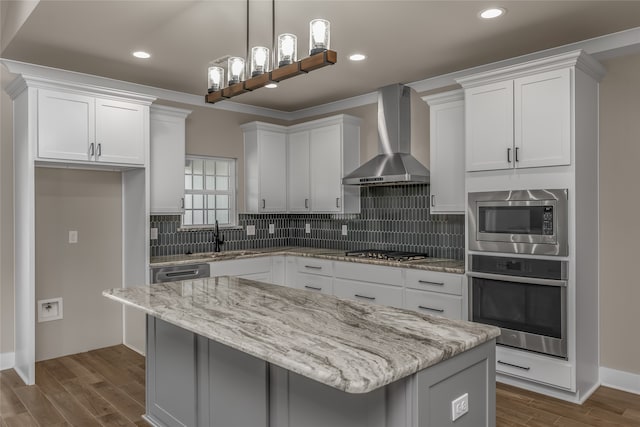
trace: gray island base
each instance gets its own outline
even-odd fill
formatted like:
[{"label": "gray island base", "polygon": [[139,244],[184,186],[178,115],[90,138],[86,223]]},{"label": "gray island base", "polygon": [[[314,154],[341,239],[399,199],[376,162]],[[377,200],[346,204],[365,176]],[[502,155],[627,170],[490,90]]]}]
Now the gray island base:
[{"label": "gray island base", "polygon": [[[425,315],[411,311],[346,300],[307,291],[231,277],[230,276],[105,291],[103,295],[147,313],[147,391],[146,420],[157,426],[274,427],[464,427],[495,426],[495,340],[500,330],[489,326]],[[464,414],[453,421],[455,407]]]}]

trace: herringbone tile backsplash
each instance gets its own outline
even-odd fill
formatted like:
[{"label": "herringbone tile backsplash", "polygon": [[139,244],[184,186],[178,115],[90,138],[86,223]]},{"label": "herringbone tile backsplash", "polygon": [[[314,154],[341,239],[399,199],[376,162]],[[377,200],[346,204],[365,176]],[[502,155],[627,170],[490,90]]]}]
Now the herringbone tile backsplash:
[{"label": "herringbone tile backsplash", "polygon": [[[361,188],[361,214],[239,214],[239,228],[223,230],[225,242],[221,250],[235,250],[283,246],[300,246],[346,250],[367,249],[389,249],[425,253],[431,256],[462,260],[464,255],[464,215],[431,215],[429,211],[429,184],[422,185],[367,187]],[[213,231],[193,229],[188,231],[180,231],[181,219],[179,215],[151,216],[151,227],[158,228],[158,240],[151,240],[151,256],[160,256],[213,251]],[[246,225],[256,225],[255,236],[246,236]],[[268,224],[275,224],[275,234],[268,234]],[[341,235],[342,225],[347,225],[347,236]],[[305,233],[305,224],[311,224],[311,233]]]}]

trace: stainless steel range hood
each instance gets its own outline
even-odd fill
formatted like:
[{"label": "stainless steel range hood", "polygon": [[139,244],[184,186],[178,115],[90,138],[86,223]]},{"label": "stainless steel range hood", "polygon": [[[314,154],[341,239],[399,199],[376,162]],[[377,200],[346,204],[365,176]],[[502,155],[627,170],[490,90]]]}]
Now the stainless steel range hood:
[{"label": "stainless steel range hood", "polygon": [[411,155],[411,133],[410,88],[399,83],[381,88],[378,94],[378,118],[379,154],[359,167],[351,173],[345,176],[342,181],[344,185],[383,185],[428,183],[430,174],[428,169]]}]

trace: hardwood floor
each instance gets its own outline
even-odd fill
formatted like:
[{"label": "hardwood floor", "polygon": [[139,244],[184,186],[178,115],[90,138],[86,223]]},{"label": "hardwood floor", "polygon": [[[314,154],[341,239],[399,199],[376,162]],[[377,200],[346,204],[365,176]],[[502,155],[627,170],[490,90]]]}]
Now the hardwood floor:
[{"label": "hardwood floor", "polygon": [[[145,397],[144,357],[121,345],[36,363],[36,385],[26,386],[13,370],[0,371],[0,427],[61,426],[149,426],[140,416],[144,413]],[[567,427],[590,426],[611,426],[640,427],[640,396],[601,386],[584,405],[576,405],[499,383],[497,387],[497,427],[526,427],[558,426]]]}]

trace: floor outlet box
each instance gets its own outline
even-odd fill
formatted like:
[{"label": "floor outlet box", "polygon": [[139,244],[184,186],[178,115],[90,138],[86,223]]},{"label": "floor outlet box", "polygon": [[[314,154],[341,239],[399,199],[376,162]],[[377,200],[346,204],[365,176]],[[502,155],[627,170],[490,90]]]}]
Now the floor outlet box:
[{"label": "floor outlet box", "polygon": [[468,393],[466,393],[453,400],[451,404],[452,414],[451,418],[453,422],[468,412],[469,409],[468,404]]}]

